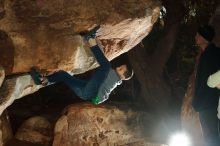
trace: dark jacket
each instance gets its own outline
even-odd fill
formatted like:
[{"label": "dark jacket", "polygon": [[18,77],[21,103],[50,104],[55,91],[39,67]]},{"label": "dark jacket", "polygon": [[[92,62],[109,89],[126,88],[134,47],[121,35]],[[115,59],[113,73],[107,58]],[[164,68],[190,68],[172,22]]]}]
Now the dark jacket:
[{"label": "dark jacket", "polygon": [[197,111],[201,111],[206,109],[210,109],[214,108],[217,109],[219,96],[220,91],[219,90],[215,88],[211,88],[207,86],[207,81],[209,76],[214,73],[218,71],[220,68],[220,48],[217,48],[214,44],[210,44],[204,51],[201,55],[199,61],[198,67],[197,70],[195,86],[195,92],[193,102],[192,104],[195,110]]}]

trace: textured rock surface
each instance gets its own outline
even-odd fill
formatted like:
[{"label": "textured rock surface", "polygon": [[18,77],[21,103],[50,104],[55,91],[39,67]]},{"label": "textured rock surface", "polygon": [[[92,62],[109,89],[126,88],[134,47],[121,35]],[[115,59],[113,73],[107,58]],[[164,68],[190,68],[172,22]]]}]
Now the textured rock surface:
[{"label": "textured rock surface", "polygon": [[51,71],[61,69],[78,73],[87,71],[91,68],[94,61],[89,54],[86,54],[84,43],[81,37],[77,35],[78,33],[92,29],[95,25],[101,25],[101,28],[98,33],[99,38],[102,43],[105,52],[109,59],[111,59],[129,50],[147,36],[158,17],[160,9],[160,4],[158,0],[132,0],[128,1],[108,0],[36,0],[32,1],[28,0],[5,0],[0,3],[1,7],[0,11],[4,13],[0,20],[0,24],[1,50],[4,50],[0,54],[0,63],[6,69],[6,74],[10,74],[27,72],[32,66],[36,66],[41,69],[45,69]]},{"label": "textured rock surface", "polygon": [[15,136],[18,139],[22,141],[26,141],[38,144],[43,144],[41,145],[47,146],[51,145],[52,139],[52,132],[53,134],[52,126],[48,120],[43,117],[32,117],[24,122],[18,130]]},{"label": "textured rock surface", "polygon": [[0,117],[0,146],[3,146],[7,141],[13,137],[13,135],[10,123],[9,118],[7,114],[7,112],[4,112]]},{"label": "textured rock surface", "polygon": [[0,88],[4,80],[5,76],[5,72],[3,68],[1,66],[0,69]]},{"label": "textured rock surface", "polygon": [[194,73],[191,77],[188,86],[187,91],[184,98],[182,107],[181,116],[182,126],[183,128],[191,138],[194,143],[194,145],[198,145],[203,146],[203,140],[202,131],[199,118],[199,114],[196,112],[195,111],[192,106],[192,102],[194,93],[195,75],[195,71]]},{"label": "textured rock surface", "polygon": [[135,112],[131,110],[121,110],[116,107],[112,106],[95,106],[88,104],[78,104],[76,105],[70,105],[66,110],[61,118],[57,122],[55,128],[55,134],[53,144],[53,146],[71,146],[75,145],[80,146],[107,146],[105,145],[111,146],[118,145],[123,146],[127,145],[132,146],[163,146],[161,145],[148,143],[146,138],[142,137],[140,132],[141,128],[139,119],[142,114]]},{"label": "textured rock surface", "polygon": [[12,77],[5,80],[1,88],[0,89],[0,116],[4,110],[14,102],[14,100],[18,99],[24,96],[35,92],[41,88],[41,86],[37,85],[35,85],[30,75],[26,74],[22,74],[24,75],[16,76]]}]

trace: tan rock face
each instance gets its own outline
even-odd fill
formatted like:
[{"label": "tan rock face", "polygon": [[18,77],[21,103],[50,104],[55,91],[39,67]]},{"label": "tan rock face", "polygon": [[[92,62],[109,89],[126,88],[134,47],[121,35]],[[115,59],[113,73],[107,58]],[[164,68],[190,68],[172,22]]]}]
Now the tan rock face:
[{"label": "tan rock face", "polygon": [[0,69],[0,88],[4,80],[5,76],[5,72],[3,68],[1,66]]},{"label": "tan rock face", "polygon": [[2,85],[0,89],[0,98],[1,96],[0,105],[0,116],[4,110],[14,102],[14,100],[21,98],[23,98],[22,97],[35,92],[39,90],[42,86],[40,85],[35,85],[30,75],[26,74],[22,74],[24,75],[15,76],[9,79],[6,79]]},{"label": "tan rock face", "polygon": [[194,110],[192,106],[192,102],[194,94],[195,78],[195,70],[193,74],[190,78],[188,85],[187,91],[184,98],[181,110],[181,117],[182,127],[184,130],[190,137],[192,139],[193,145],[204,145],[204,139],[203,141],[202,131],[199,118],[199,113]]},{"label": "tan rock face", "polygon": [[[141,137],[140,131],[140,124],[138,121],[140,114],[136,113],[131,110],[124,111],[117,108],[113,106],[95,106],[88,104],[78,104],[76,105],[72,105],[67,108],[64,114],[57,122],[55,128],[55,133],[54,137],[53,146],[112,146],[117,145],[124,146],[126,145],[137,146],[137,145],[150,146],[154,144],[147,143],[143,137]],[[157,146],[156,143],[154,146]]]},{"label": "tan rock face", "polygon": [[104,47],[104,51],[110,60],[111,59],[129,50],[143,39],[150,31],[159,14],[160,8],[160,3],[156,0],[130,0],[129,2],[114,0],[37,0],[33,1],[27,0],[4,0],[0,5],[2,16],[0,20],[0,33],[1,41],[0,50],[4,50],[0,52],[0,63],[5,69],[7,74],[21,73],[29,71],[30,67],[34,66],[51,71],[61,69],[78,73],[84,72],[92,68],[94,63],[93,56],[91,59],[91,54],[87,53],[84,41],[77,33],[90,30],[97,25],[101,25],[101,28],[98,33],[98,37]]},{"label": "tan rock face", "polygon": [[18,139],[22,141],[27,141],[32,143],[41,144],[45,146],[47,146],[51,145],[52,139],[52,135],[53,129],[52,131],[52,126],[48,120],[43,117],[32,117],[24,122],[18,130],[15,136]]},{"label": "tan rock face", "polygon": [[7,112],[4,112],[0,117],[0,146],[2,146],[9,140],[13,137],[13,135],[11,127],[9,120],[9,118],[7,114]]}]

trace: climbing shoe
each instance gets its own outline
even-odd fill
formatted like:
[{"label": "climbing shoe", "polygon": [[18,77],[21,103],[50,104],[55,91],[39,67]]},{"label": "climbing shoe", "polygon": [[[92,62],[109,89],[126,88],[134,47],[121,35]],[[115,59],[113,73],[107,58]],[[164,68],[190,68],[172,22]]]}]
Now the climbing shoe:
[{"label": "climbing shoe", "polygon": [[90,38],[95,38],[96,37],[96,33],[97,31],[100,27],[100,25],[97,26],[88,32],[84,33],[80,33],[80,35],[82,35],[85,39],[86,40],[88,41]]},{"label": "climbing shoe", "polygon": [[42,78],[43,78],[41,74],[34,68],[31,68],[30,72],[29,73],[34,81],[35,84],[38,85],[42,85]]}]

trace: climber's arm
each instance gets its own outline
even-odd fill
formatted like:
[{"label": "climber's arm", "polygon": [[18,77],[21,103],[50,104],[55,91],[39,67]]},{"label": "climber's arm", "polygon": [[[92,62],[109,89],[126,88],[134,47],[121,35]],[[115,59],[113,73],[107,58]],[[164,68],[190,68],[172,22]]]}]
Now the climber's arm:
[{"label": "climber's arm", "polygon": [[101,66],[109,67],[110,69],[111,65],[110,62],[108,60],[105,56],[96,42],[96,40],[94,39],[89,39],[89,42],[91,49],[92,52],[100,65]]}]

